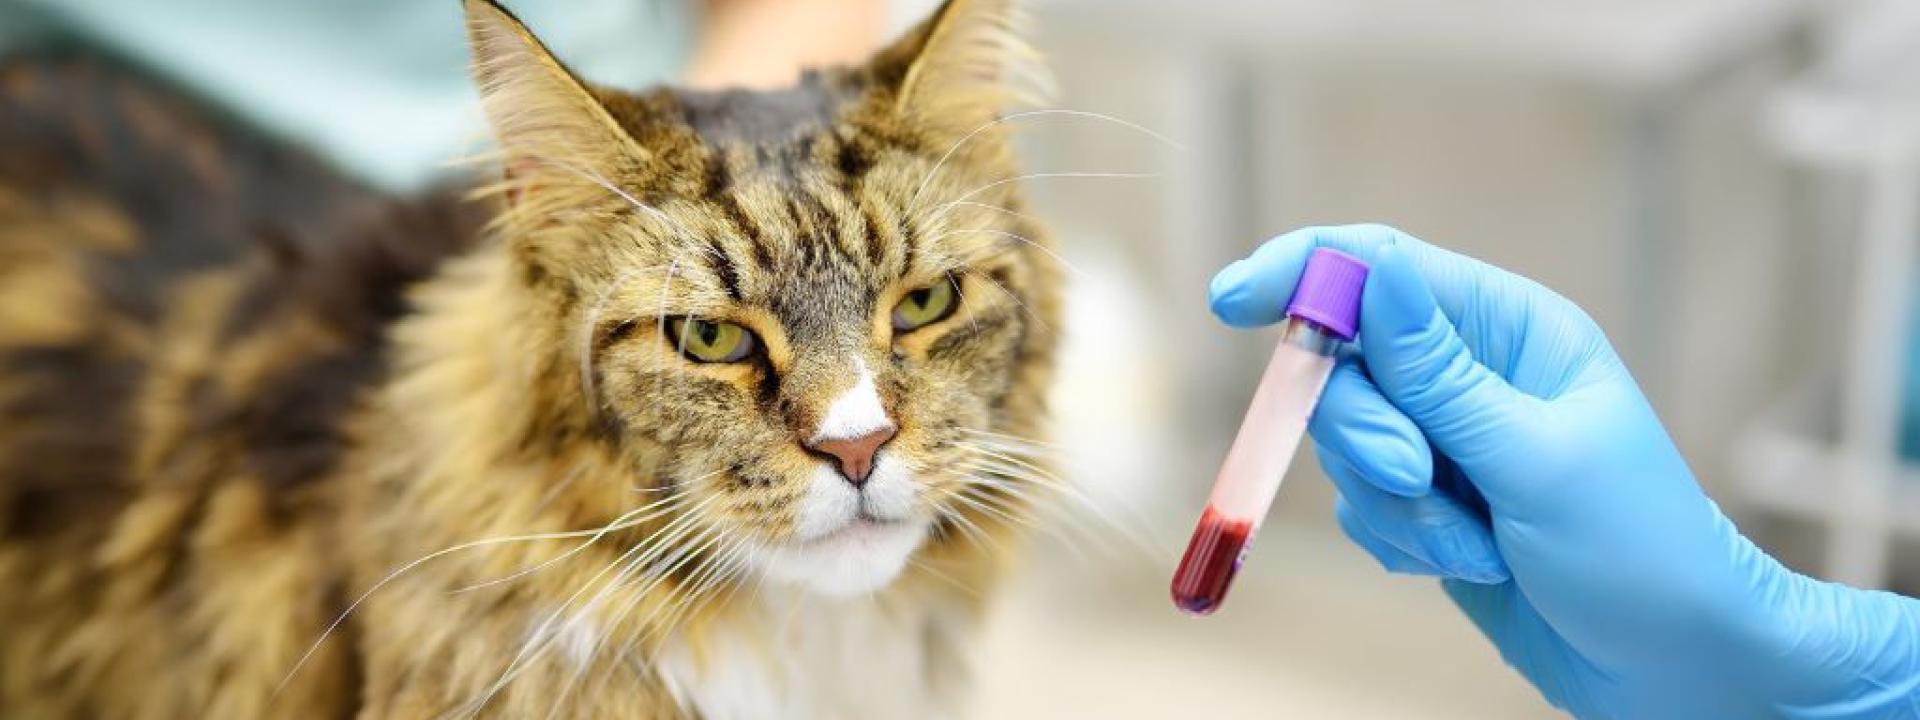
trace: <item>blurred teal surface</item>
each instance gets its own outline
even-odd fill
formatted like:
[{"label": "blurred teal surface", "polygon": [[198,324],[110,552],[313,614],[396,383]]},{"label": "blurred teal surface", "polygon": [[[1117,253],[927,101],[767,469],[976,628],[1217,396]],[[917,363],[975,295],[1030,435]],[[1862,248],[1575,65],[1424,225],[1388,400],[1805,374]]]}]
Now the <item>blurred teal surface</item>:
[{"label": "blurred teal surface", "polygon": [[[485,129],[469,82],[460,4],[452,0],[195,0],[0,0],[0,50],[53,38],[100,47],[141,64],[207,98],[242,120],[309,147],[363,180],[395,191],[413,191],[453,172],[449,163],[481,147]],[[639,89],[677,76],[691,52],[693,12],[688,3],[670,0],[510,0],[506,2],[571,66],[596,83]]]},{"label": "blurred teal surface", "polygon": [[1900,445],[1901,456],[1910,461],[1920,461],[1920,293],[1916,293],[1910,302],[1909,319],[1906,329],[1905,356],[1901,404]]}]

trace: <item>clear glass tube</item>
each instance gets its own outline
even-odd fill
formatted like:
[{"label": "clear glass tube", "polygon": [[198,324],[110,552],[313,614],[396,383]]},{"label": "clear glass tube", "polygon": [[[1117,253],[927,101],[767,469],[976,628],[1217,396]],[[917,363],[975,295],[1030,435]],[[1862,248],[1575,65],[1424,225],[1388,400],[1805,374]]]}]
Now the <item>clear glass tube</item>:
[{"label": "clear glass tube", "polygon": [[1175,605],[1190,614],[1205,615],[1217,610],[1280,486],[1332,369],[1342,341],[1319,325],[1300,317],[1289,318],[1217,477],[1209,501],[1170,585]]}]

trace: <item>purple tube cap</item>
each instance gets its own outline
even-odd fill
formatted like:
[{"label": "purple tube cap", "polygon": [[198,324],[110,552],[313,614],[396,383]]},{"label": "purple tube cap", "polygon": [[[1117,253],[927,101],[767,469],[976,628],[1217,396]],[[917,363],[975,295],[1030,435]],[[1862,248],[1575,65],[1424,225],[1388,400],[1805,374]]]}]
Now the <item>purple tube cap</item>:
[{"label": "purple tube cap", "polygon": [[1357,333],[1361,297],[1369,267],[1364,261],[1333,249],[1319,248],[1311,254],[1286,310],[1287,315],[1312,321],[1344,341],[1351,341]]}]

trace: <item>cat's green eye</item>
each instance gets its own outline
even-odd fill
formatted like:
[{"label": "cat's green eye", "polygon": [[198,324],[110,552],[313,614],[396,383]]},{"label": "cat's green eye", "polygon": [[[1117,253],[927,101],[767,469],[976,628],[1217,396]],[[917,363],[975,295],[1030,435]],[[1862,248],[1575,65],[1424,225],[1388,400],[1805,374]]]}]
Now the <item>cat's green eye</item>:
[{"label": "cat's green eye", "polygon": [[951,281],[942,281],[909,292],[892,310],[892,326],[897,331],[910,331],[942,320],[952,313],[956,306],[957,292]]},{"label": "cat's green eye", "polygon": [[715,363],[739,362],[747,358],[757,346],[757,339],[752,332],[737,324],[721,321],[712,321],[689,317],[668,320],[669,340],[689,358],[698,362]]}]

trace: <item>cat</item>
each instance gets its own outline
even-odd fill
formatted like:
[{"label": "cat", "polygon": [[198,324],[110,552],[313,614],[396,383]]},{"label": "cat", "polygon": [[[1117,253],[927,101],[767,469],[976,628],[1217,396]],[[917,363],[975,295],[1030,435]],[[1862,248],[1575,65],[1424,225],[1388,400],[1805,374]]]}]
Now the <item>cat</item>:
[{"label": "cat", "polygon": [[1014,70],[1030,60],[1011,0],[954,0],[861,66],[813,70],[787,90],[626,92],[585,84],[492,0],[464,0],[476,78],[503,172],[472,193],[392,197],[360,187],[295,151],[249,134],[159,83],[97,57],[37,57],[0,68],[0,587],[0,718],[503,717],[952,718],[964,708],[967,646],[1017,535],[1052,481],[1037,453],[1059,322],[1061,271],[1023,200],[1003,113],[1022,98]]}]

